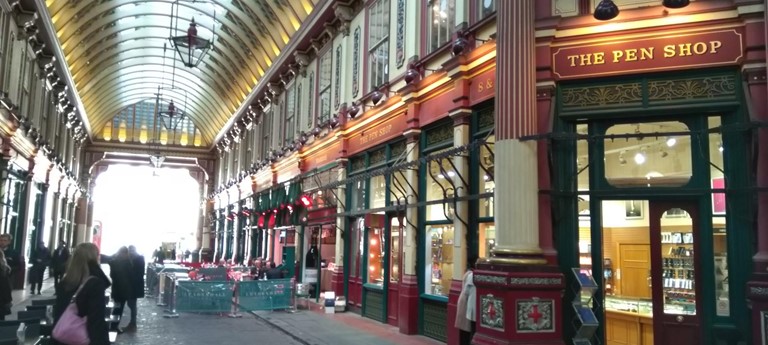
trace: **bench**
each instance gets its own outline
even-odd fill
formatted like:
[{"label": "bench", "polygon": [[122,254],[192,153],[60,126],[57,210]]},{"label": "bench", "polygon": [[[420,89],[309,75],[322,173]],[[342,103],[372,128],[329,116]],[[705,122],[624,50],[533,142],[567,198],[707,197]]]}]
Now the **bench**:
[{"label": "bench", "polygon": [[34,306],[39,306],[54,305],[56,300],[55,298],[37,298],[39,299],[34,299],[31,301],[31,305]]},{"label": "bench", "polygon": [[[25,333],[26,337],[30,337],[34,338],[40,335],[40,329],[41,319],[35,318],[24,318],[26,319],[8,320],[0,320],[0,328],[8,326],[9,327],[15,327],[17,330],[19,326],[23,322],[26,326],[26,331]],[[14,335],[15,337],[15,330]]]}]

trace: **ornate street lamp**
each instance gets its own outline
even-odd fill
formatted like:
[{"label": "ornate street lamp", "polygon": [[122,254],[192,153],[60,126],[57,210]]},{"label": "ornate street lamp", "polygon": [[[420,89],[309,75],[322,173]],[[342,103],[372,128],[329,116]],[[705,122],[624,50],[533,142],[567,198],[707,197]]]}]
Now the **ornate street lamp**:
[{"label": "ornate street lamp", "polygon": [[176,108],[173,101],[171,100],[168,105],[167,110],[159,112],[159,117],[163,125],[167,130],[174,131],[176,130],[176,128],[186,116],[184,112]]},{"label": "ornate street lamp", "polygon": [[197,27],[193,17],[185,36],[174,36],[170,38],[184,65],[191,68],[197,67],[200,62],[212,45],[211,40],[200,38],[197,34]]}]

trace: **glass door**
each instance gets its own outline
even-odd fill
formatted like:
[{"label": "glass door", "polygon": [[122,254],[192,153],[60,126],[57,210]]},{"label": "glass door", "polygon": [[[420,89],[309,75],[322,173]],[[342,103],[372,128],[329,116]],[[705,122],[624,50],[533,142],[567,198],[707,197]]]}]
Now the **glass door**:
[{"label": "glass door", "polygon": [[649,206],[651,241],[652,271],[654,330],[654,344],[694,345],[701,343],[700,317],[702,308],[696,297],[701,295],[700,272],[699,228],[698,209],[696,202],[658,202],[650,201]]}]

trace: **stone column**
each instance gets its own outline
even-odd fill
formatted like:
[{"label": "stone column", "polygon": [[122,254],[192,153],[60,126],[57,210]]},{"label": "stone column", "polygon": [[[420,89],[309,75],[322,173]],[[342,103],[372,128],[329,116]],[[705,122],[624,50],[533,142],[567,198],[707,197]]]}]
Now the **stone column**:
[{"label": "stone column", "polygon": [[[418,207],[407,207],[405,217],[403,255],[403,272],[400,284],[400,294],[398,300],[398,326],[401,333],[408,334],[416,334],[418,330],[418,317],[419,294],[417,273],[418,233]],[[421,131],[417,129],[408,129],[404,135],[407,139],[406,149],[408,162],[419,160],[419,140]],[[419,184],[418,169],[408,169],[405,174],[405,180],[417,191]],[[408,205],[418,203],[418,195],[406,195]],[[413,111],[409,116],[415,116],[415,111]],[[413,193],[408,187],[407,192]]]},{"label": "stone column", "polygon": [[[459,329],[454,327],[454,321],[456,316],[458,299],[462,288],[462,279],[467,267],[468,244],[466,240],[469,229],[465,223],[469,223],[469,201],[458,201],[455,206],[454,215],[454,239],[452,280],[449,295],[448,307],[447,344],[452,345],[459,344]],[[470,122],[472,111],[468,108],[459,108],[449,112],[454,122],[454,147],[460,147],[468,144],[470,140]],[[452,161],[456,168],[456,175],[452,178],[455,188],[455,195],[460,198],[467,195],[469,186],[464,182],[469,183],[469,169],[468,154],[460,154],[453,157]]]},{"label": "stone column", "polygon": [[537,133],[536,99],[535,12],[536,1],[532,0],[498,1],[497,16],[497,63],[495,125],[495,171],[501,172],[495,175],[494,211],[496,227],[496,245],[490,258],[479,264],[473,277],[477,288],[477,331],[472,344],[529,344],[532,340],[539,344],[562,344],[562,298],[564,279],[557,267],[547,265],[539,243],[538,165],[536,141],[521,141],[521,137]]},{"label": "stone column", "polygon": [[87,225],[88,203],[87,199],[84,195],[80,195],[76,200],[74,221],[78,242],[88,242],[88,237],[90,232]]},{"label": "stone column", "polygon": [[[344,244],[345,246],[343,233],[337,229],[345,229],[345,217],[336,217],[336,224],[337,228],[336,233],[335,258],[336,269],[333,273],[331,280],[332,290],[335,292],[336,296],[344,296]],[[336,171],[336,180],[341,182],[347,179],[347,158],[342,158],[337,161],[338,167]],[[346,184],[341,184],[335,191],[337,197],[343,201],[346,195]],[[342,202],[337,202],[337,213],[341,213],[345,212],[344,206]]]}]

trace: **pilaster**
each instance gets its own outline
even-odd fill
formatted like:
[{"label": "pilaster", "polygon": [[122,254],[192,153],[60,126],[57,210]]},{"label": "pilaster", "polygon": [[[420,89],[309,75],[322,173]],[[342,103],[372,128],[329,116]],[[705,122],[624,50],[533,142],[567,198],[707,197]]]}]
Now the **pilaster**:
[{"label": "pilaster", "polygon": [[[337,230],[336,233],[335,258],[335,263],[336,267],[331,278],[331,287],[337,296],[344,296],[344,248],[345,246],[343,232]],[[337,160],[336,181],[345,181],[347,177],[347,159],[344,158]],[[336,191],[337,196],[342,197],[346,195],[346,184],[340,184]],[[336,223],[337,229],[345,229],[345,219],[342,217],[336,217]],[[337,215],[345,212],[343,203],[337,201]]]},{"label": "pilaster", "polygon": [[[406,208],[403,254],[403,272],[399,286],[400,292],[398,300],[398,327],[401,333],[408,334],[416,334],[418,330],[418,314],[419,297],[418,282],[416,270],[417,258],[417,235],[418,213],[415,207]],[[404,134],[407,140],[406,149],[408,162],[419,160],[419,139],[421,131],[417,129],[409,129]],[[418,173],[413,169],[408,169],[405,174],[406,182],[412,186],[418,186],[419,178]],[[418,199],[418,195],[409,195],[405,197],[408,203],[415,203]]]}]

